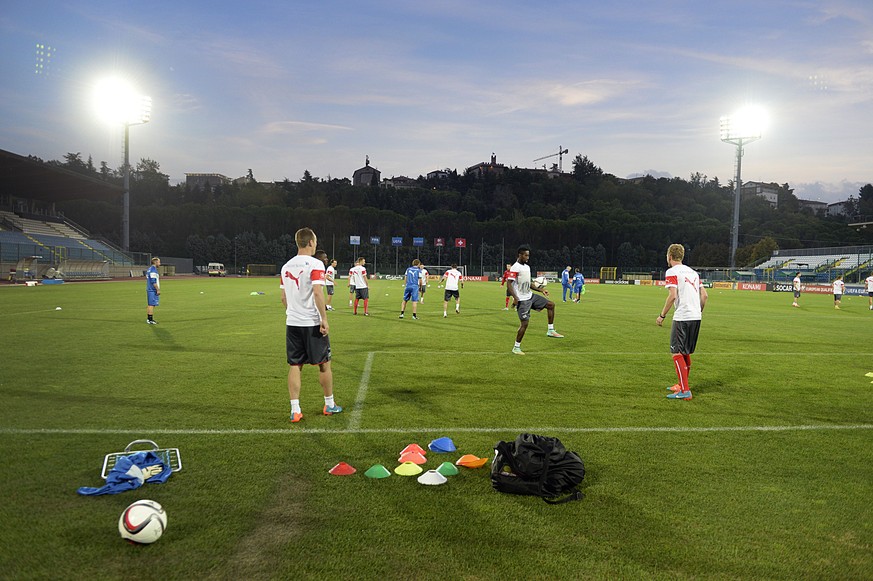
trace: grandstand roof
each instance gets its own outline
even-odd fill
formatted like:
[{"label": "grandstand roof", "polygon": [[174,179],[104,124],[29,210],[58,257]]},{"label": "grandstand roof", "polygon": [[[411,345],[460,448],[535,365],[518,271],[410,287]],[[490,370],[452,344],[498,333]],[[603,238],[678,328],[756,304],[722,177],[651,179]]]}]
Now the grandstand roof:
[{"label": "grandstand roof", "polygon": [[28,198],[55,202],[75,199],[116,200],[124,191],[122,187],[62,168],[50,165],[0,149],[0,192],[21,198]]}]

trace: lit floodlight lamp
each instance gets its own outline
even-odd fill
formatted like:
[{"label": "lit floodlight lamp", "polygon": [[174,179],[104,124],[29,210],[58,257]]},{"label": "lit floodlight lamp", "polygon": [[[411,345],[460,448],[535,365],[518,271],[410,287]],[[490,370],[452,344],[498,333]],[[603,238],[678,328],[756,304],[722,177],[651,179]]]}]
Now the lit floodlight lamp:
[{"label": "lit floodlight lamp", "polygon": [[152,101],[150,97],[139,94],[129,82],[113,76],[98,83],[95,88],[95,105],[98,115],[109,123],[124,125],[124,187],[122,221],[122,249],[128,252],[130,235],[129,226],[130,196],[129,130],[130,125],[149,123],[151,116]]},{"label": "lit floodlight lamp", "polygon": [[734,144],[736,148],[736,164],[735,193],[733,219],[731,231],[731,241],[730,264],[732,270],[736,265],[735,260],[738,243],[739,217],[740,200],[742,188],[741,168],[744,150],[743,146],[761,138],[768,121],[768,117],[765,110],[758,106],[746,106],[730,116],[725,116],[720,119],[720,139],[724,142]]},{"label": "lit floodlight lamp", "polygon": [[121,78],[113,77],[99,82],[95,87],[95,109],[98,115],[107,122],[115,124],[132,125],[147,123],[150,119],[152,106],[150,97],[138,94],[131,84]]},{"label": "lit floodlight lamp", "polygon": [[720,140],[727,142],[734,142],[737,140],[742,140],[746,142],[750,142],[761,138],[764,130],[768,122],[768,116],[763,108],[756,106],[749,106],[741,109],[732,115],[722,117],[720,121]]}]

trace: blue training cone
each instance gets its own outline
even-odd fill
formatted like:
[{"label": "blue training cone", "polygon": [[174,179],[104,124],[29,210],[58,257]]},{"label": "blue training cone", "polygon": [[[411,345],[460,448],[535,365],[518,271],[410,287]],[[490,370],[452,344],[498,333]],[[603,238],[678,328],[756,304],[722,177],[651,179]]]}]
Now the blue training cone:
[{"label": "blue training cone", "polygon": [[456,451],[456,448],[452,440],[448,437],[441,437],[432,441],[428,444],[428,448],[432,451],[438,453],[448,453]]}]

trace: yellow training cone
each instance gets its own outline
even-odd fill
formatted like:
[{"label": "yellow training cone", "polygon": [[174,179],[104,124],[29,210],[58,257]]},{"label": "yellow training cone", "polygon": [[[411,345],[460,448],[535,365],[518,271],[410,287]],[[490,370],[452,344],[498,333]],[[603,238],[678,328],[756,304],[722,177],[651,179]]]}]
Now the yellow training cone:
[{"label": "yellow training cone", "polygon": [[423,470],[420,466],[412,462],[404,462],[397,467],[394,471],[397,474],[403,476],[414,476],[420,474]]}]

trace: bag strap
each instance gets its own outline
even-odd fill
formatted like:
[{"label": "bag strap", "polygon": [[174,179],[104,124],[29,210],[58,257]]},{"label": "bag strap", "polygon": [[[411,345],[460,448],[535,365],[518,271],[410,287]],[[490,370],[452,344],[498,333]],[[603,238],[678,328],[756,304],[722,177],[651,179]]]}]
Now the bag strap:
[{"label": "bag strap", "polygon": [[542,497],[543,501],[549,504],[560,504],[572,501],[582,500],[586,496],[582,492],[578,490],[574,490],[572,493],[562,498],[555,497],[551,498]]}]

